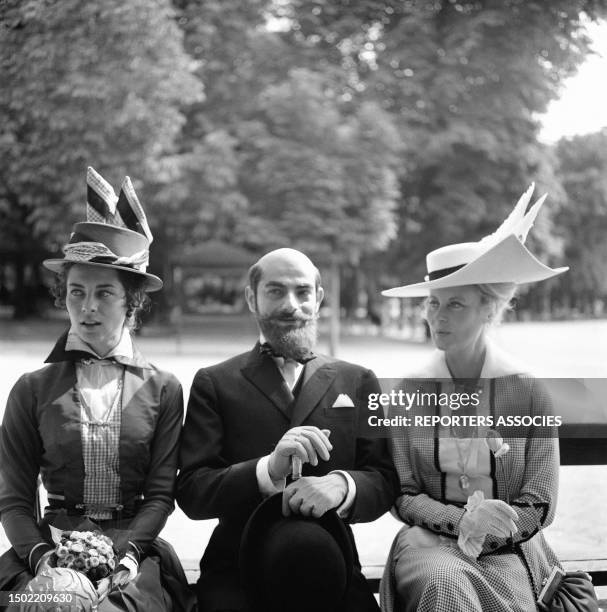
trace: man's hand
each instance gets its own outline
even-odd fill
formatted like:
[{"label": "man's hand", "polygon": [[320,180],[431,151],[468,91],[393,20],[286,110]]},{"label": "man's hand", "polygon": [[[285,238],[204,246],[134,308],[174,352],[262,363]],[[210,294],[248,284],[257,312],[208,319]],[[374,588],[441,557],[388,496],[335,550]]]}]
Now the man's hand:
[{"label": "man's hand", "polygon": [[336,473],[318,477],[304,477],[294,482],[285,489],[283,493],[282,512],[284,516],[288,516],[292,513],[319,518],[329,510],[340,506],[346,497],[348,490],[347,480],[341,475]]},{"label": "man's hand", "polygon": [[300,426],[288,430],[278,442],[268,461],[268,471],[272,480],[279,480],[286,477],[291,472],[291,457],[295,455],[299,457],[303,463],[309,463],[314,466],[318,465],[318,458],[327,461],[330,457],[330,452],[333,448],[326,434],[318,428],[313,426]]}]

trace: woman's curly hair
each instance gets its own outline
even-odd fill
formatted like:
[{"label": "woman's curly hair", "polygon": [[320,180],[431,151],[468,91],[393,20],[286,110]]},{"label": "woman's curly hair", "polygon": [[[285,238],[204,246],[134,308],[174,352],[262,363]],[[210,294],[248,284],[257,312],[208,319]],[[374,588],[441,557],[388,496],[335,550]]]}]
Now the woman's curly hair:
[{"label": "woman's curly hair", "polygon": [[[132,330],[138,329],[140,322],[140,313],[149,311],[151,306],[151,301],[146,291],[146,278],[140,275],[121,270],[116,270],[120,281],[125,291],[126,303],[126,325]],[[74,264],[73,262],[68,262],[63,265],[60,272],[56,273],[54,285],[51,288],[51,293],[54,298],[54,305],[60,308],[66,308],[65,300],[67,289],[67,278],[69,271]]]}]

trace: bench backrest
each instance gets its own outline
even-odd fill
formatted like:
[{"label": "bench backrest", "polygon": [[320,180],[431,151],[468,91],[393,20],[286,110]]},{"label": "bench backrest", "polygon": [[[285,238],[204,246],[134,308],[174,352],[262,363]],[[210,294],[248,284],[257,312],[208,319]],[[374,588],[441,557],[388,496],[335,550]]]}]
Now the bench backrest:
[{"label": "bench backrest", "polygon": [[561,465],[602,465],[607,464],[607,424],[568,424],[561,426],[559,433],[560,461]]}]

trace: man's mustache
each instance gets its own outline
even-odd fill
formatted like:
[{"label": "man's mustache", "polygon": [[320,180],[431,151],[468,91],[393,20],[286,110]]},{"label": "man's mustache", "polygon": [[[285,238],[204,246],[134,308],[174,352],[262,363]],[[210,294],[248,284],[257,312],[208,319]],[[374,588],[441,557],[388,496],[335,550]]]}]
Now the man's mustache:
[{"label": "man's mustache", "polygon": [[308,322],[316,319],[316,315],[295,314],[289,313],[279,313],[275,314],[260,316],[259,318],[264,321],[269,322],[277,321],[300,322]]}]

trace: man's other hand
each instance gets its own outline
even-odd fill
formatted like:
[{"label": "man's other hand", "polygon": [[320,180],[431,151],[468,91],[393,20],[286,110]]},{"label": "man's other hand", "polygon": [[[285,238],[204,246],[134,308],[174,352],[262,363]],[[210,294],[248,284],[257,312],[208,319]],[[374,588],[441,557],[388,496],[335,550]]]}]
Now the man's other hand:
[{"label": "man's other hand", "polygon": [[279,480],[286,477],[291,472],[291,457],[295,455],[299,457],[303,463],[309,463],[314,466],[318,465],[319,458],[326,461],[330,456],[330,452],[333,448],[326,434],[316,426],[300,426],[288,430],[282,437],[269,457],[268,466],[269,475],[274,480]]},{"label": "man's other hand", "polygon": [[317,477],[304,477],[290,484],[283,492],[282,512],[284,516],[296,514],[318,518],[325,514],[328,510],[339,507],[347,496],[348,486],[346,478],[337,473]]}]

